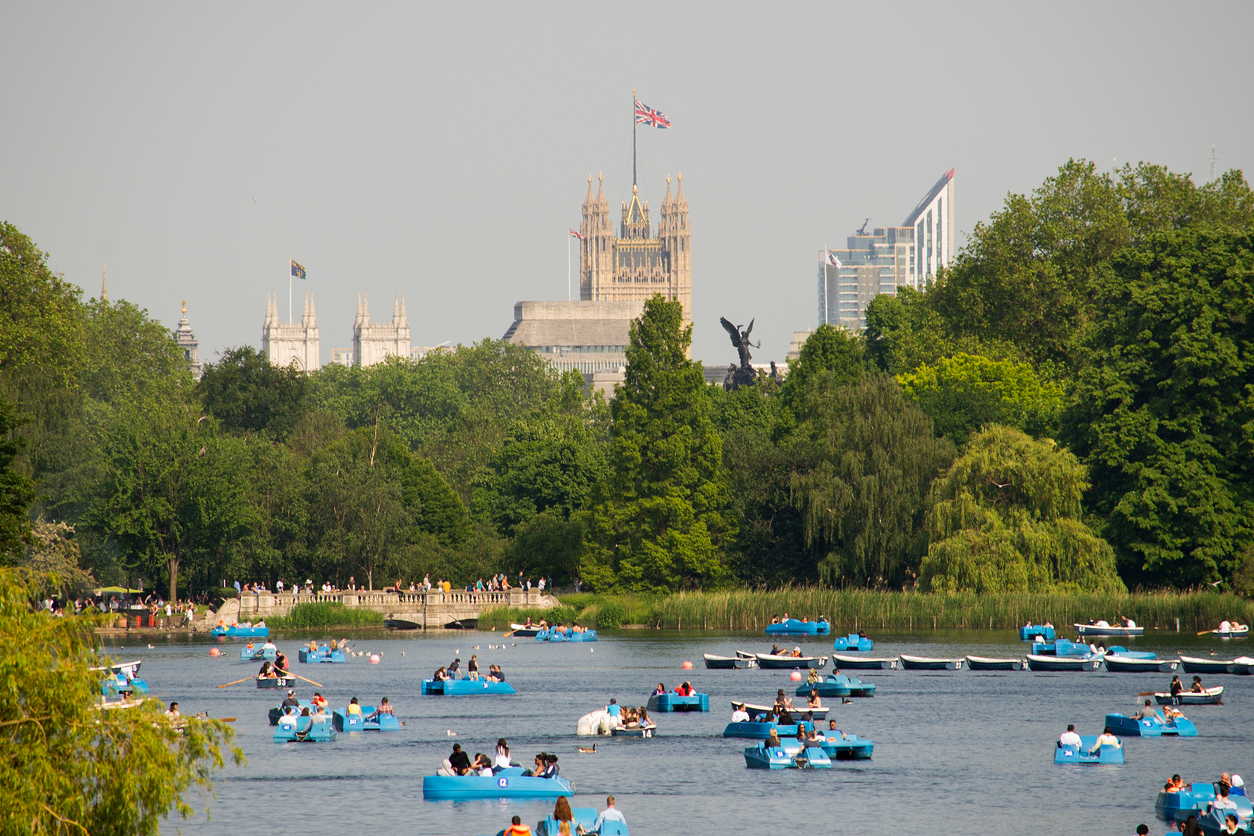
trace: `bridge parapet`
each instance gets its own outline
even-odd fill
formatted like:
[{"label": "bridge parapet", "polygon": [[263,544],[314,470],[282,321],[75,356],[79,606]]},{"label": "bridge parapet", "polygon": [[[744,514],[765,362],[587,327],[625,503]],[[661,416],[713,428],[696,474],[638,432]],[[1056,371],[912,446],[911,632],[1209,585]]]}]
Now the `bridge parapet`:
[{"label": "bridge parapet", "polygon": [[536,608],[554,605],[551,596],[542,596],[537,589],[484,592],[459,590],[420,592],[346,591],[332,592],[312,591],[245,593],[239,597],[239,620],[253,621],[274,616],[286,616],[295,605],[306,603],[339,603],[350,609],[370,609],[389,617],[400,618],[433,627],[476,620],[483,610],[499,607]]}]

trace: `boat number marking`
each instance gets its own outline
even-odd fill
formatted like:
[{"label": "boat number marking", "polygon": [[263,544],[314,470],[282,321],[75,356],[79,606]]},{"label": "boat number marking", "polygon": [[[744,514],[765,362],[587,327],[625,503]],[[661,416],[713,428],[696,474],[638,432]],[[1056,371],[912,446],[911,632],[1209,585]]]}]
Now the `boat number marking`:
[{"label": "boat number marking", "polygon": [[504,788],[508,786],[508,779],[503,777],[498,779],[498,787]]}]

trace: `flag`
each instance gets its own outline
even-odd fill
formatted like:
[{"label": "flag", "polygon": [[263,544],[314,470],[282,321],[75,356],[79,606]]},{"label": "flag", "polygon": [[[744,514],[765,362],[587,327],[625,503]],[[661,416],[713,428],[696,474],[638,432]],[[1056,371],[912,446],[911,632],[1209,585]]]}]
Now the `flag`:
[{"label": "flag", "polygon": [[834,252],[830,252],[827,259],[829,265],[839,268],[844,267],[842,263],[839,259]]},{"label": "flag", "polygon": [[568,229],[570,236],[574,237],[580,240],[584,240],[586,236],[572,229]]},{"label": "flag", "polygon": [[643,104],[636,100],[635,103],[635,115],[637,124],[645,124],[657,128],[663,129],[671,127],[671,123],[662,113]]},{"label": "flag", "polygon": [[291,275],[302,280],[306,280],[306,271],[303,265],[296,262],[292,258],[291,263]]}]

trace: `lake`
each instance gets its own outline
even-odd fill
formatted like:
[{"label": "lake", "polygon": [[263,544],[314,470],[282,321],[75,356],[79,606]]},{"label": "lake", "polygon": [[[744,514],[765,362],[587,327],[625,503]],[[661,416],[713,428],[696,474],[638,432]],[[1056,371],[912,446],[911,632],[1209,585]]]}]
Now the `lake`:
[{"label": "lake", "polygon": [[[1153,819],[1155,794],[1174,771],[1189,780],[1210,781],[1224,770],[1254,777],[1254,677],[1203,677],[1207,684],[1226,685],[1225,706],[1185,707],[1200,732],[1196,739],[1125,739],[1125,766],[1067,767],[1052,763],[1054,742],[1070,721],[1084,734],[1098,734],[1106,713],[1135,711],[1137,692],[1167,688],[1170,674],[847,671],[877,685],[877,696],[845,705],[825,699],[840,728],[875,741],[873,760],[835,763],[832,770],[749,770],[741,753],[751,742],[721,738],[733,698],[768,704],[778,688],[795,689],[787,671],[707,671],[701,653],[732,655],[735,649],[766,651],[774,637],[743,633],[620,631],[591,644],[554,644],[503,638],[499,632],[356,634],[355,647],[383,654],[378,666],[359,656],[342,665],[297,664],[296,648],[312,636],[297,633],[277,639],[298,674],[320,682],[333,708],[355,696],[368,705],[387,695],[405,724],[397,734],[341,734],[331,744],[274,744],[266,713],[282,696],[246,683],[218,690],[213,686],[253,674],[260,664],[239,661],[240,642],[180,641],[109,650],[118,660],[144,659],[141,675],[162,701],[178,700],[183,712],[237,718],[234,727],[249,766],[217,773],[216,798],[190,797],[197,817],[165,822],[164,834],[218,834],[277,829],[310,836],[370,833],[457,836],[498,833],[515,813],[532,826],[552,810],[552,801],[423,801],[422,784],[458,742],[470,753],[492,753],[497,737],[507,737],[515,761],[528,766],[539,751],[558,753],[561,774],[576,785],[572,806],[602,808],[607,794],[614,794],[633,835],[685,833],[909,830],[933,834],[1132,834],[1142,821],[1161,834],[1168,826]],[[576,719],[616,698],[620,704],[643,705],[658,681],[671,688],[686,678],[711,697],[709,714],[657,714],[658,736],[651,740],[580,738],[574,734]],[[872,632],[875,654],[1022,656],[1029,647],[1007,631]],[[482,669],[499,663],[519,693],[513,697],[421,697],[419,681],[458,656],[464,665],[474,652]],[[1121,643],[1165,655],[1241,656],[1249,643],[1163,632]],[[811,656],[831,653],[831,640],[785,638]],[[300,682],[300,698],[319,689]],[[576,752],[596,740],[597,754]]]}]

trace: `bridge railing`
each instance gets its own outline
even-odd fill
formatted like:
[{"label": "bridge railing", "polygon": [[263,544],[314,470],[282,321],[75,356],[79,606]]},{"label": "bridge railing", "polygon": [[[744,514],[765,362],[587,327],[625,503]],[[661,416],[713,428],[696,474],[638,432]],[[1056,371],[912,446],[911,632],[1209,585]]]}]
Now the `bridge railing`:
[{"label": "bridge railing", "polygon": [[286,614],[294,605],[308,603],[338,603],[350,608],[366,608],[385,613],[395,610],[412,611],[431,607],[481,610],[501,606],[524,607],[539,607],[541,597],[538,590],[513,590],[496,592],[456,590],[446,592],[433,590],[429,592],[419,591],[384,592],[380,591],[347,591],[325,592],[318,590],[250,593],[245,591],[239,598],[241,618],[248,615]]}]

